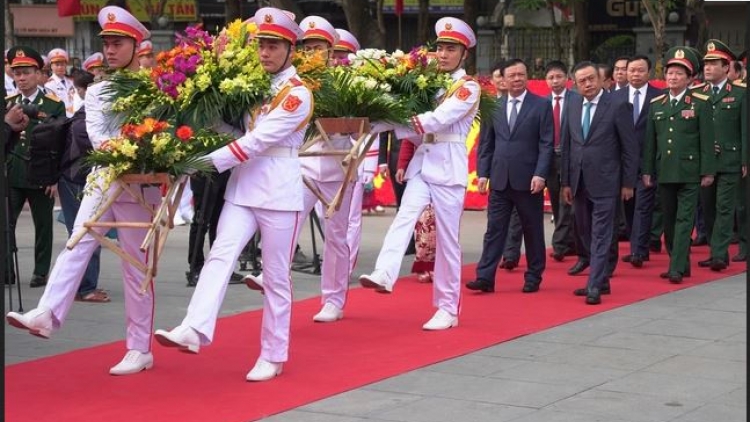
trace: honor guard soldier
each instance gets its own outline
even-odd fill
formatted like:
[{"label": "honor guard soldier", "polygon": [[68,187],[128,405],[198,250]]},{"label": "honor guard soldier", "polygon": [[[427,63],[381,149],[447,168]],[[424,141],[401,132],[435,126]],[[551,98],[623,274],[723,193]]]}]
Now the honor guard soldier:
[{"label": "honor guard soldier", "polygon": [[99,79],[105,74],[106,68],[103,53],[98,52],[91,55],[85,59],[82,65],[84,70],[88,72],[93,74],[95,78]]},{"label": "honor guard soldier", "polygon": [[[350,271],[353,271],[356,264],[359,249],[361,241],[362,225],[362,205],[365,185],[372,183],[378,166],[379,142],[375,141],[367,152],[364,160],[358,169],[358,176],[353,188],[349,216],[349,227],[347,233],[347,241],[350,251]],[[348,65],[348,54],[355,54],[360,48],[360,44],[354,35],[350,32],[346,30],[337,28],[336,31],[339,36],[339,40],[334,47],[333,55],[334,63],[338,65]]]},{"label": "honor guard soldier", "polygon": [[153,43],[149,40],[145,40],[140,44],[137,55],[139,63],[141,68],[146,69],[152,69],[155,65],[155,59],[153,51]]},{"label": "honor guard soldier", "polygon": [[65,116],[65,105],[53,93],[45,94],[38,85],[38,81],[43,61],[39,53],[30,48],[18,46],[10,49],[6,57],[9,62],[18,93],[6,98],[6,103],[24,105],[30,118],[28,126],[21,134],[20,140],[12,151],[7,162],[8,170],[10,221],[13,232],[24,205],[28,200],[35,229],[34,256],[34,269],[30,287],[40,287],[46,284],[51,262],[53,235],[53,209],[55,201],[56,185],[42,186],[31,184],[27,177],[27,161],[29,157],[29,135],[38,124],[46,119]]},{"label": "honor guard soldier", "polygon": [[51,76],[44,85],[46,89],[53,93],[65,103],[66,117],[71,117],[75,110],[75,100],[76,92],[72,78],[67,75],[67,66],[69,62],[69,55],[64,49],[56,48],[49,52],[47,56],[52,72]]},{"label": "honor guard soldier", "polygon": [[[46,338],[63,325],[73,302],[91,256],[100,245],[92,235],[86,234],[73,249],[66,249],[58,256],[49,278],[49,282],[36,308],[24,314],[10,312],[7,316],[8,322],[15,327],[28,329],[31,334]],[[151,351],[154,305],[153,284],[148,292],[142,293],[140,285],[146,274],[123,258],[122,271],[126,317],[126,353],[122,361],[108,370],[111,375],[134,374],[153,367],[153,358]],[[138,43],[151,34],[130,12],[116,6],[106,6],[101,9],[98,16],[104,53],[111,68],[138,71],[138,64],[134,57]],[[125,116],[111,112],[112,98],[104,94],[109,82],[103,81],[89,86],[85,97],[86,129],[93,147],[98,148],[106,141],[120,135]],[[139,222],[151,222],[152,215],[137,200],[124,192],[100,218],[101,222],[123,220]],[[100,177],[92,185],[88,185],[81,203],[74,226],[74,232],[81,230],[85,222],[91,219],[106,196],[113,194],[116,188],[113,184],[106,193],[98,189],[102,182]],[[150,251],[140,252],[140,245],[146,234],[146,229],[128,229],[118,231],[119,244],[127,253],[145,267]],[[153,206],[161,201],[161,195],[158,187],[143,188],[145,201]],[[141,185],[131,185],[131,189],[141,190]],[[100,228],[100,234],[108,229]]]},{"label": "honor guard soldier", "polygon": [[705,84],[694,89],[709,98],[709,108],[712,113],[714,124],[714,151],[717,161],[717,168],[715,182],[702,190],[700,195],[704,213],[711,253],[710,258],[699,262],[699,267],[709,267],[714,271],[720,271],[726,268],[729,262],[728,248],[733,234],[735,208],[741,179],[746,176],[747,170],[747,127],[746,112],[747,102],[745,85],[738,81],[733,83],[727,79],[729,67],[736,57],[726,44],[713,38],[706,43],[706,55],[703,58]]},{"label": "honor guard soldier", "polygon": [[[312,319],[316,322],[333,322],[342,318],[351,271],[350,252],[347,236],[353,188],[353,183],[349,182],[345,189],[339,210],[324,223],[325,241],[321,272],[322,308]],[[340,163],[340,158],[327,156],[306,157],[301,160],[302,175],[310,182],[327,198],[333,198],[343,183],[345,175]],[[325,19],[317,16],[308,16],[299,23],[303,33],[301,40],[302,46],[307,50],[317,50],[326,51],[327,57],[331,63],[333,47],[340,41],[338,34],[332,25]],[[304,226],[305,220],[319,200],[312,190],[305,188],[303,195],[303,209],[298,220],[297,237]],[[339,150],[349,150],[352,146],[351,139],[348,134],[328,134],[333,148]],[[251,289],[263,291],[263,275],[255,276],[246,276],[246,283]],[[321,152],[329,149],[319,142],[307,150]]]},{"label": "honor guard soldier", "polygon": [[234,266],[241,252],[256,231],[260,231],[265,291],[261,333],[260,356],[245,378],[249,381],[265,381],[281,374],[283,365],[288,359],[292,297],[290,266],[296,240],[298,215],[303,208],[303,184],[298,153],[313,110],[312,92],[298,79],[295,67],[291,64],[295,43],[302,33],[292,14],[279,9],[267,7],[259,9],[255,14],[258,30],[256,36],[262,66],[271,76],[273,98],[259,110],[247,132],[229,145],[209,155],[210,161],[219,173],[232,169],[227,188],[216,237],[204,266],[184,319],[179,326],[170,331],[157,330],[156,337],[160,344],[197,353],[201,345],[209,345],[213,340],[216,321]]},{"label": "honor guard soldier", "polygon": [[660,276],[674,283],[681,283],[684,277],[690,276],[689,252],[695,212],[700,186],[707,187],[713,183],[716,170],[716,158],[714,152],[714,126],[711,113],[709,96],[698,92],[688,92],[691,80],[701,63],[693,52],[683,47],[673,47],[666,55],[666,78],[668,93],[655,97],[651,102],[644,145],[642,175],[643,184],[651,187],[653,175],[658,175],[659,181],[658,189],[663,212],[665,242],[670,257],[669,270]]},{"label": "honor guard soldier", "polygon": [[436,217],[437,246],[433,282],[433,305],[438,309],[431,319],[422,326],[426,330],[444,330],[458,325],[461,267],[461,250],[459,240],[459,229],[467,183],[468,161],[465,142],[478,109],[481,91],[478,83],[466,74],[463,65],[469,50],[476,45],[476,37],[470,26],[457,18],[445,17],[436,22],[437,46],[436,59],[441,70],[450,74],[454,83],[442,96],[435,110],[411,117],[411,127],[397,127],[394,134],[401,139],[409,138],[418,147],[404,174],[408,182],[397,214],[386,235],[373,272],[359,277],[363,286],[384,293],[390,293],[395,285],[403,258],[418,219],[427,205],[432,203]]}]

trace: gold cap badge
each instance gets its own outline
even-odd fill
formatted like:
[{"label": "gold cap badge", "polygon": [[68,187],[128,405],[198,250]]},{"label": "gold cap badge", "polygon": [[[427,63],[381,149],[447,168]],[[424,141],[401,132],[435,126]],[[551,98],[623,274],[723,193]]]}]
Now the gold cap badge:
[{"label": "gold cap badge", "polygon": [[716,48],[715,44],[712,42],[707,45],[707,50],[710,51],[714,51]]},{"label": "gold cap badge", "polygon": [[273,23],[273,19],[272,15],[268,14],[267,13],[264,17],[264,22],[267,23]]},{"label": "gold cap badge", "polygon": [[675,58],[679,59],[683,59],[684,57],[684,51],[680,49],[675,52]]},{"label": "gold cap badge", "polygon": [[452,24],[450,23],[446,23],[445,25],[445,29],[449,31],[452,29]]}]

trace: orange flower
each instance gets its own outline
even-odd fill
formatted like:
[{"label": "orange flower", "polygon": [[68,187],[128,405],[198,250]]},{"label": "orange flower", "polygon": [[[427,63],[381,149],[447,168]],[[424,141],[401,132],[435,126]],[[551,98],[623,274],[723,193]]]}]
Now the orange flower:
[{"label": "orange flower", "polygon": [[178,127],[175,134],[182,142],[188,142],[193,136],[193,131],[189,126],[185,125]]},{"label": "orange flower", "polygon": [[140,125],[140,130],[144,133],[150,133],[154,131],[157,121],[154,119],[149,117],[145,119],[142,125]]}]

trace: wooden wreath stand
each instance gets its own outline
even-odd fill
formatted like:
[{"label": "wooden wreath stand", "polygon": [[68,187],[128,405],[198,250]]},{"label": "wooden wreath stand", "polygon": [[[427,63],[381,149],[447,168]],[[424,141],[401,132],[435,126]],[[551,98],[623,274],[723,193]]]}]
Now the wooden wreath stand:
[{"label": "wooden wreath stand", "polygon": [[[141,284],[140,289],[141,294],[145,294],[157,274],[158,262],[170,231],[174,226],[173,221],[188,177],[184,175],[177,177],[164,173],[154,173],[152,174],[129,174],[121,176],[113,183],[117,185],[112,195],[108,196],[90,220],[84,223],[82,228],[70,238],[66,244],[67,249],[73,249],[85,235],[89,234],[96,239],[104,246],[143,272],[145,277]],[[146,236],[140,246],[140,252],[148,252],[151,247],[151,255],[145,265],[122,249],[119,245],[95,230],[96,228],[135,229],[148,229]],[[110,209],[115,202],[123,193],[128,193],[146,210],[150,213],[152,218],[150,222],[138,221],[112,221],[102,222],[98,220]],[[133,189],[130,184],[143,185],[163,185],[167,186],[167,192],[156,209],[147,203],[140,189]]]},{"label": "wooden wreath stand", "polygon": [[[320,190],[307,178],[303,176],[303,182],[316,196],[326,208],[325,218],[329,218],[340,208],[347,185],[357,176],[357,170],[377,136],[369,134],[370,127],[368,118],[355,118],[343,117],[341,118],[319,118],[314,121],[319,135],[314,136],[302,145],[299,152],[299,157],[315,157],[326,156],[343,157],[340,163],[344,176],[344,181],[333,198],[326,198]],[[357,137],[350,150],[340,150],[335,148],[329,137],[334,134],[338,134]],[[329,148],[323,151],[308,151],[309,148],[320,141]]]}]

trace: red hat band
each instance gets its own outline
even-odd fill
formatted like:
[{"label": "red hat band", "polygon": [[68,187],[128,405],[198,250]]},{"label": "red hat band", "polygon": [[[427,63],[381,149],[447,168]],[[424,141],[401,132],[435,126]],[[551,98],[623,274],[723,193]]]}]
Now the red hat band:
[{"label": "red hat band", "polygon": [[139,30],[129,25],[119,22],[107,22],[103,27],[103,29],[100,35],[117,35],[130,37],[135,39],[138,44],[142,41],[142,35]]},{"label": "red hat band", "polygon": [[296,35],[290,30],[280,25],[275,24],[271,23],[263,23],[258,26],[258,36],[263,36],[263,35],[276,37],[284,39],[292,43],[292,44],[296,43]]},{"label": "red hat band", "polygon": [[452,31],[446,30],[440,32],[438,36],[438,42],[441,39],[445,39],[452,40],[461,44],[468,48],[470,43],[469,39],[463,34],[456,31]]}]

